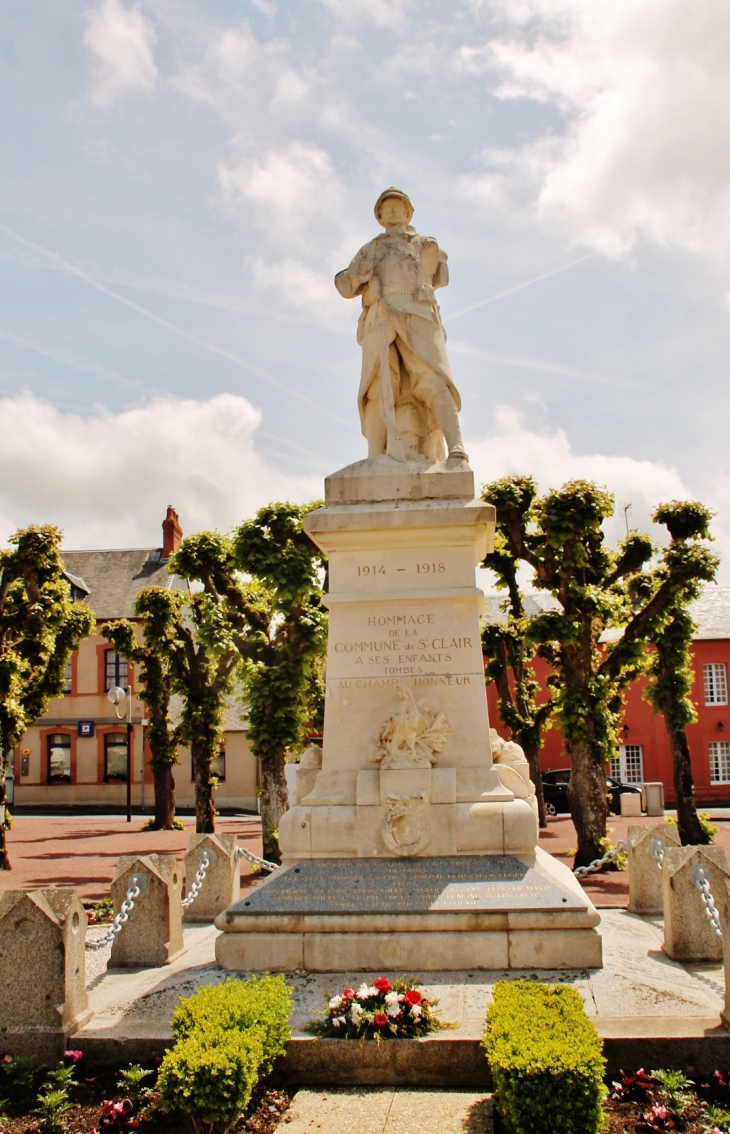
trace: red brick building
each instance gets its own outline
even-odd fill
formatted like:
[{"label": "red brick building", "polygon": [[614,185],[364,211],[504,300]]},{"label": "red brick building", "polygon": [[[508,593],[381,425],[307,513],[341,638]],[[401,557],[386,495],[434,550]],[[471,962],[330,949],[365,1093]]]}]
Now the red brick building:
[{"label": "red brick building", "polygon": [[[692,694],[698,717],[697,724],[688,726],[687,733],[692,759],[696,797],[700,804],[730,804],[730,706],[728,702],[728,669],[730,665],[730,588],[706,587],[702,596],[691,608],[697,628],[693,646],[694,680]],[[642,695],[645,683],[643,679],[630,686],[626,692],[621,744],[609,773],[625,783],[664,782],[665,800],[670,805],[674,799],[671,755],[663,717],[654,714]],[[569,767],[561,730],[553,728],[547,732],[542,753],[542,765],[545,770]],[[487,692],[491,722],[501,731],[495,686],[490,685]],[[547,666],[538,660],[535,666],[536,674],[542,685],[547,675]],[[538,594],[530,598],[536,613],[541,606],[547,607],[549,601]],[[489,598],[489,617],[495,618],[502,598]]]}]

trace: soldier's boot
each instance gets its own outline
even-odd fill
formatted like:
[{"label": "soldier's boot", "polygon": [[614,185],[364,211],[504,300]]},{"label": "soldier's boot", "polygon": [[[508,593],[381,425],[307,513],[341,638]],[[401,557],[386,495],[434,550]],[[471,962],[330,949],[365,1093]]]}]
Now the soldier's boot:
[{"label": "soldier's boot", "polygon": [[436,396],[432,404],[432,411],[437,424],[444,436],[448,451],[447,468],[457,468],[468,461],[468,455],[464,447],[455,403],[451,391],[445,390]]}]

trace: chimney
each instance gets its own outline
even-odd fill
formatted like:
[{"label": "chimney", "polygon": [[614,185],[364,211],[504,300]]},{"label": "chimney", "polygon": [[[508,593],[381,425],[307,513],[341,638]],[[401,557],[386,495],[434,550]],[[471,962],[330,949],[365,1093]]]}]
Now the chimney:
[{"label": "chimney", "polygon": [[162,555],[165,560],[169,559],[177,550],[183,537],[183,533],[179,522],[179,518],[177,513],[172,506],[168,506],[166,517],[162,524],[163,536],[163,544]]}]

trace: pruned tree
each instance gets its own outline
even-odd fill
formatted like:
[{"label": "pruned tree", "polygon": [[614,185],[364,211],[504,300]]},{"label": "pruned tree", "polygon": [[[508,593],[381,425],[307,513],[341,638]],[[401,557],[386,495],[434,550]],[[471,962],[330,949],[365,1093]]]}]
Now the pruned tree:
[{"label": "pruned tree", "polygon": [[249,722],[248,738],[254,755],[261,761],[261,808],[264,842],[267,855],[278,858],[278,823],[287,805],[285,753],[300,750],[309,724],[313,723],[321,695],[321,660],[326,642],[326,616],[322,603],[322,556],[303,530],[303,518],[313,507],[282,503],[261,508],[255,517],[236,528],[231,539],[210,532],[184,539],[172,562],[172,569],[187,580],[201,582],[206,599],[214,605],[218,621],[241,658],[243,695]]},{"label": "pruned tree", "polygon": [[720,558],[703,542],[711,538],[709,529],[712,513],[699,502],[674,501],[657,508],[653,520],[667,527],[671,538],[669,546],[664,550],[654,575],[654,588],[664,580],[675,581],[671,599],[654,621],[648,636],[653,648],[647,663],[648,683],[644,696],[655,712],[663,714],[671,751],[679,833],[683,845],[699,845],[710,841],[710,834],[697,813],[690,753],[685,726],[696,721],[697,715],[691,696],[693,676],[691,661],[691,642],[696,627],[689,609],[690,603],[700,596],[703,583],[714,582]]},{"label": "pruned tree", "polygon": [[62,695],[67,661],[79,643],[92,632],[95,622],[93,613],[86,605],[73,602],[70,585],[65,577],[60,548],[62,533],[55,526],[43,525],[19,530],[10,539],[10,548],[0,551],[0,869],[11,869],[5,840],[10,818],[7,808],[6,777],[9,755],[29,726],[45,712],[52,696]]},{"label": "pruned tree", "polygon": [[165,588],[146,588],[136,596],[134,610],[141,623],[142,641],[138,639],[135,624],[126,620],[119,620],[102,626],[102,635],[113,644],[119,654],[135,664],[140,685],[140,697],[145,703],[149,720],[147,735],[154,786],[154,808],[153,829],[170,830],[174,827],[176,801],[173,769],[177,762],[178,734],[169,712],[175,679],[171,657],[178,631],[182,610],[175,602],[171,605],[163,596],[170,593]]},{"label": "pruned tree", "polygon": [[[482,647],[486,657],[485,676],[487,684],[494,683],[497,691],[500,720],[523,749],[528,761],[537,799],[540,828],[547,827],[540,759],[544,732],[549,725],[553,706],[550,691],[542,702],[537,701],[539,686],[531,666],[537,650],[530,636],[531,619],[525,615],[524,601],[518,583],[519,560],[511,553],[498,515],[495,550],[485,557],[483,565],[495,573],[498,589],[508,591],[505,603],[506,621],[486,621],[482,628]],[[549,643],[540,647],[551,663],[553,659]],[[484,497],[489,497],[492,486],[485,486]]]},{"label": "pruned tree", "polygon": [[[535,616],[530,623],[530,639],[552,658],[553,671],[548,681],[553,694],[554,712],[563,732],[572,768],[568,799],[579,842],[575,866],[585,865],[601,855],[606,845],[606,764],[616,752],[623,690],[642,670],[646,640],[682,589],[696,576],[697,565],[690,556],[664,557],[664,571],[646,569],[656,550],[648,536],[633,531],[614,551],[605,546],[602,523],[613,514],[613,496],[591,482],[576,480],[539,498],[534,480],[528,477],[506,477],[488,486],[483,497],[495,504],[508,553],[533,568],[535,588],[551,593],[559,608]],[[618,640],[601,644],[601,636],[609,629],[620,629]]]}]

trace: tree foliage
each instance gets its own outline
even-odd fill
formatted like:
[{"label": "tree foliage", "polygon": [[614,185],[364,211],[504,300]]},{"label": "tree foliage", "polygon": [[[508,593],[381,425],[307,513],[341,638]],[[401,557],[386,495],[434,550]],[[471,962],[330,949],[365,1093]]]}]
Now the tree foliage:
[{"label": "tree foliage", "polygon": [[147,739],[150,749],[150,766],[153,774],[155,795],[155,814],[153,824],[154,829],[172,829],[175,817],[175,784],[172,770],[177,761],[178,734],[171,718],[170,708],[175,680],[172,657],[176,633],[183,610],[182,604],[174,600],[171,605],[164,596],[171,593],[167,589],[151,587],[140,592],[135,600],[134,612],[141,621],[142,641],[138,639],[134,624],[126,619],[108,623],[102,629],[103,636],[114,645],[119,654],[135,664],[140,685],[140,696],[146,705],[148,718]]},{"label": "tree foliage", "polygon": [[495,573],[498,589],[508,591],[505,602],[506,620],[485,622],[482,629],[482,647],[486,657],[485,676],[487,684],[494,683],[497,691],[500,720],[524,750],[536,792],[540,825],[546,827],[545,807],[541,776],[540,755],[545,728],[549,727],[553,703],[550,694],[539,704],[537,700],[539,686],[530,663],[535,657],[536,647],[530,636],[531,619],[525,615],[524,599],[519,588],[517,576],[519,561],[510,553],[507,540],[498,520],[494,551],[485,556],[484,565]]},{"label": "tree foliage", "polygon": [[261,508],[254,518],[241,524],[231,538],[208,532],[184,539],[170,566],[183,578],[200,583],[209,622],[217,626],[221,642],[235,651],[242,664],[243,697],[249,721],[248,739],[254,754],[261,762],[261,805],[264,836],[270,854],[277,855],[276,834],[279,819],[286,806],[285,752],[301,750],[305,732],[321,708],[322,656],[326,640],[326,614],[321,604],[322,555],[303,531],[304,516],[314,507],[282,503]]},{"label": "tree foliage", "polygon": [[698,845],[710,841],[710,833],[697,814],[689,748],[685,730],[687,725],[696,721],[697,715],[691,696],[693,678],[691,644],[696,627],[689,610],[689,604],[700,596],[703,583],[714,582],[720,558],[703,542],[711,538],[709,529],[712,513],[699,502],[674,501],[657,508],[653,521],[666,525],[672,541],[663,552],[654,574],[654,587],[666,581],[672,588],[670,600],[654,620],[648,636],[654,647],[647,660],[648,684],[644,695],[654,711],[663,714],[672,753],[679,833],[683,844]]},{"label": "tree foliage", "polygon": [[[613,514],[613,497],[604,489],[587,481],[575,480],[539,498],[535,482],[530,477],[506,477],[484,488],[483,498],[495,504],[507,554],[533,568],[534,587],[552,594],[558,608],[535,616],[529,623],[529,639],[554,668],[548,682],[552,691],[554,711],[563,732],[572,767],[569,800],[579,839],[575,865],[585,865],[598,855],[605,844],[607,810],[605,765],[616,753],[624,687],[642,671],[646,641],[684,588],[696,577],[697,561],[686,554],[664,555],[661,567],[648,567],[656,549],[648,536],[633,531],[613,550],[605,545],[602,524]],[[686,510],[680,515],[658,509],[656,519],[683,531],[690,521]],[[617,631],[612,640],[599,644],[606,631]]]},{"label": "tree foliage", "polygon": [[60,549],[62,534],[55,526],[45,525],[18,530],[10,539],[10,547],[0,552],[0,869],[10,868],[4,837],[9,820],[6,805],[6,771],[8,756],[29,726],[45,712],[51,697],[62,694],[67,661],[81,640],[91,633],[95,624],[93,613],[86,605],[73,602],[69,583],[65,576]]}]

